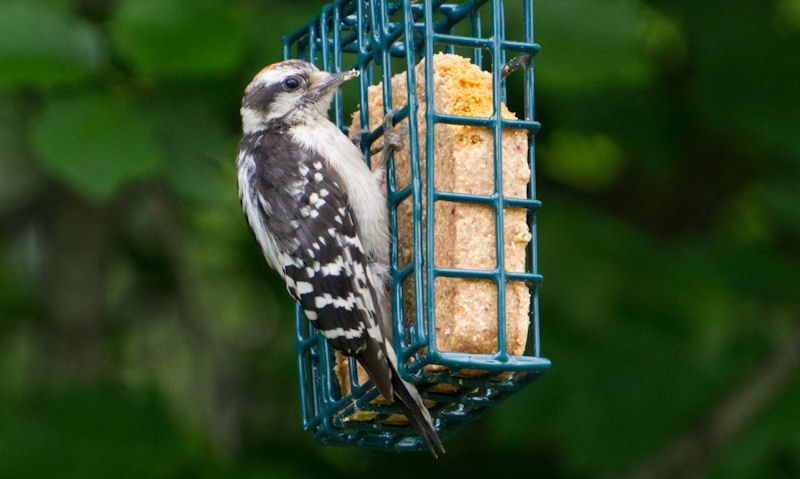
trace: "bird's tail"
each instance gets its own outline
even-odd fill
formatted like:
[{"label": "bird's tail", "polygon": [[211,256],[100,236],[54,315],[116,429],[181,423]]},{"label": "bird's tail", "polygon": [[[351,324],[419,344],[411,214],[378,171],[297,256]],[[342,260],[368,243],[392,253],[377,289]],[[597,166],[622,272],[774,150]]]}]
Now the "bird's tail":
[{"label": "bird's tail", "polygon": [[[437,449],[443,453],[445,452],[441,441],[434,427],[432,418],[417,389],[414,385],[402,379],[398,370],[398,364],[395,352],[389,340],[385,337],[382,343],[368,341],[366,349],[357,357],[375,383],[378,389],[384,397],[393,399],[406,416],[413,427],[427,446],[434,458],[438,458]],[[380,351],[373,349],[379,347]]]},{"label": "bird's tail", "polygon": [[403,380],[396,369],[394,364],[392,364],[392,384],[395,396],[398,400],[397,403],[400,408],[405,414],[413,428],[415,429],[428,448],[434,458],[438,458],[437,449],[442,453],[446,452],[441,441],[433,425],[432,418],[421,397],[416,387],[412,384]]}]

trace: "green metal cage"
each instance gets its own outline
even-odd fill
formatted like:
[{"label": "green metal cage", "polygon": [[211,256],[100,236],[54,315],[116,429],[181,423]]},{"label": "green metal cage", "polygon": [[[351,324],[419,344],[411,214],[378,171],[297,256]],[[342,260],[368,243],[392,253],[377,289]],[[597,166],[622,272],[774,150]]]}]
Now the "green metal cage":
[{"label": "green metal cage", "polygon": [[[421,172],[417,124],[409,122],[407,140],[410,145],[411,184],[397,190],[392,160],[387,165],[387,197],[390,211],[392,296],[395,346],[403,379],[416,383],[423,397],[436,403],[430,410],[439,433],[443,438],[465,422],[474,419],[549,369],[550,361],[540,356],[538,292],[542,279],[537,270],[536,213],[542,204],[536,199],[534,157],[534,136],[541,126],[534,119],[534,62],[521,62],[524,78],[521,84],[524,111],[516,112],[522,119],[501,118],[501,104],[507,100],[506,81],[502,74],[508,52],[520,59],[532,57],[540,50],[534,41],[533,0],[506,2],[499,0],[472,0],[457,4],[436,0],[421,1],[339,0],[324,7],[319,15],[283,39],[283,58],[303,58],[325,70],[338,72],[355,68],[360,70],[358,94],[361,125],[368,124],[367,86],[383,83],[384,105],[391,105],[390,77],[405,70],[408,89],[407,105],[397,112],[394,119],[418,118],[414,66],[425,59],[425,92],[433,93],[432,59],[434,52],[469,52],[472,62],[492,72],[494,112],[490,117],[455,116],[434,112],[433,101],[427,101],[424,116],[427,125],[426,158],[433,158],[434,123],[482,126],[493,132],[495,191],[489,195],[471,195],[435,190],[433,181],[434,161],[428,161]],[[354,361],[350,359],[350,395],[344,395],[333,372],[334,355],[321,334],[316,332],[296,306],[297,362],[304,429],[312,431],[315,443],[403,451],[422,450],[426,447],[411,427],[385,424],[386,418],[400,412],[397,406],[372,403],[378,394],[371,381],[359,386]],[[492,281],[497,289],[498,350],[493,354],[472,354],[437,350],[436,343],[434,277],[472,278]],[[491,270],[469,270],[435,267],[433,259],[434,247],[433,226],[435,201],[461,202],[486,205],[495,210],[496,266]],[[502,132],[504,128],[528,130],[528,160],[531,173],[526,198],[506,198],[502,191]],[[529,336],[525,355],[515,356],[507,353],[505,289],[508,281],[526,281],[531,292]],[[505,271],[503,212],[506,207],[526,208],[532,239],[527,246],[525,272]],[[410,196],[412,202],[414,250],[411,264],[398,266],[397,205]],[[404,326],[403,299],[409,276],[415,299],[415,324]],[[522,21],[521,39],[510,40],[505,37],[507,11]],[[342,92],[334,97],[334,122],[345,132]],[[362,148],[369,162],[371,143],[383,134],[381,127],[362,136]],[[376,417],[369,421],[347,420],[356,411],[372,411]],[[434,372],[423,367],[430,364],[445,366]],[[479,376],[459,374],[467,370],[479,370]],[[491,56],[491,65],[483,65],[486,52]],[[422,202],[423,188],[430,201]],[[423,207],[427,226],[423,228]],[[443,393],[439,385],[448,385]]]}]

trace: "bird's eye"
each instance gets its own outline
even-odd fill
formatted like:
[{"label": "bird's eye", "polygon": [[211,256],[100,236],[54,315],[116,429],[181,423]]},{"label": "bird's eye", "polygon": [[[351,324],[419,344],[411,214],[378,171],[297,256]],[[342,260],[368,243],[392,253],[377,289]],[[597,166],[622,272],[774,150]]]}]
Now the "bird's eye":
[{"label": "bird's eye", "polygon": [[291,91],[291,90],[295,90],[299,88],[300,87],[302,83],[301,79],[298,78],[294,76],[293,76],[284,80],[282,84],[283,84],[284,88]]}]

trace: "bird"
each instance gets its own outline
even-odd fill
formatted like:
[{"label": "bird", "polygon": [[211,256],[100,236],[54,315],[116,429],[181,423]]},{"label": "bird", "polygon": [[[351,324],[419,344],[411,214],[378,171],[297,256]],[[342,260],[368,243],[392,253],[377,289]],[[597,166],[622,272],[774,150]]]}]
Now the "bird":
[{"label": "bird", "polygon": [[238,149],[237,162],[238,193],[247,223],[268,264],[280,274],[290,295],[301,307],[306,317],[334,350],[355,358],[365,370],[382,396],[400,408],[433,456],[444,448],[416,386],[400,377],[396,354],[392,346],[390,296],[388,208],[381,188],[385,165],[379,165],[375,172],[369,169],[360,150],[328,117],[332,98],[341,85],[359,74],[357,70],[330,74],[303,60],[291,59],[270,65],[261,70],[245,88],[241,109],[243,136]]}]

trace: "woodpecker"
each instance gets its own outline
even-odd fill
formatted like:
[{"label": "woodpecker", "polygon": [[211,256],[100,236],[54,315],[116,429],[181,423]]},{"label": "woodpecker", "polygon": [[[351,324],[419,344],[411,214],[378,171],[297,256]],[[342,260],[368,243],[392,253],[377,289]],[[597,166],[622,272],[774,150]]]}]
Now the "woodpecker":
[{"label": "woodpecker", "polygon": [[358,71],[329,74],[302,60],[287,60],[269,66],[260,71],[246,88],[241,109],[244,136],[239,147],[237,160],[238,192],[247,222],[269,265],[281,275],[292,298],[300,304],[306,316],[334,349],[357,359],[384,398],[398,405],[433,455],[444,449],[416,386],[400,378],[395,352],[391,343],[391,314],[389,306],[389,242],[387,205],[381,189],[383,166],[371,173],[358,147],[327,118],[332,98],[340,85],[358,75]]}]

